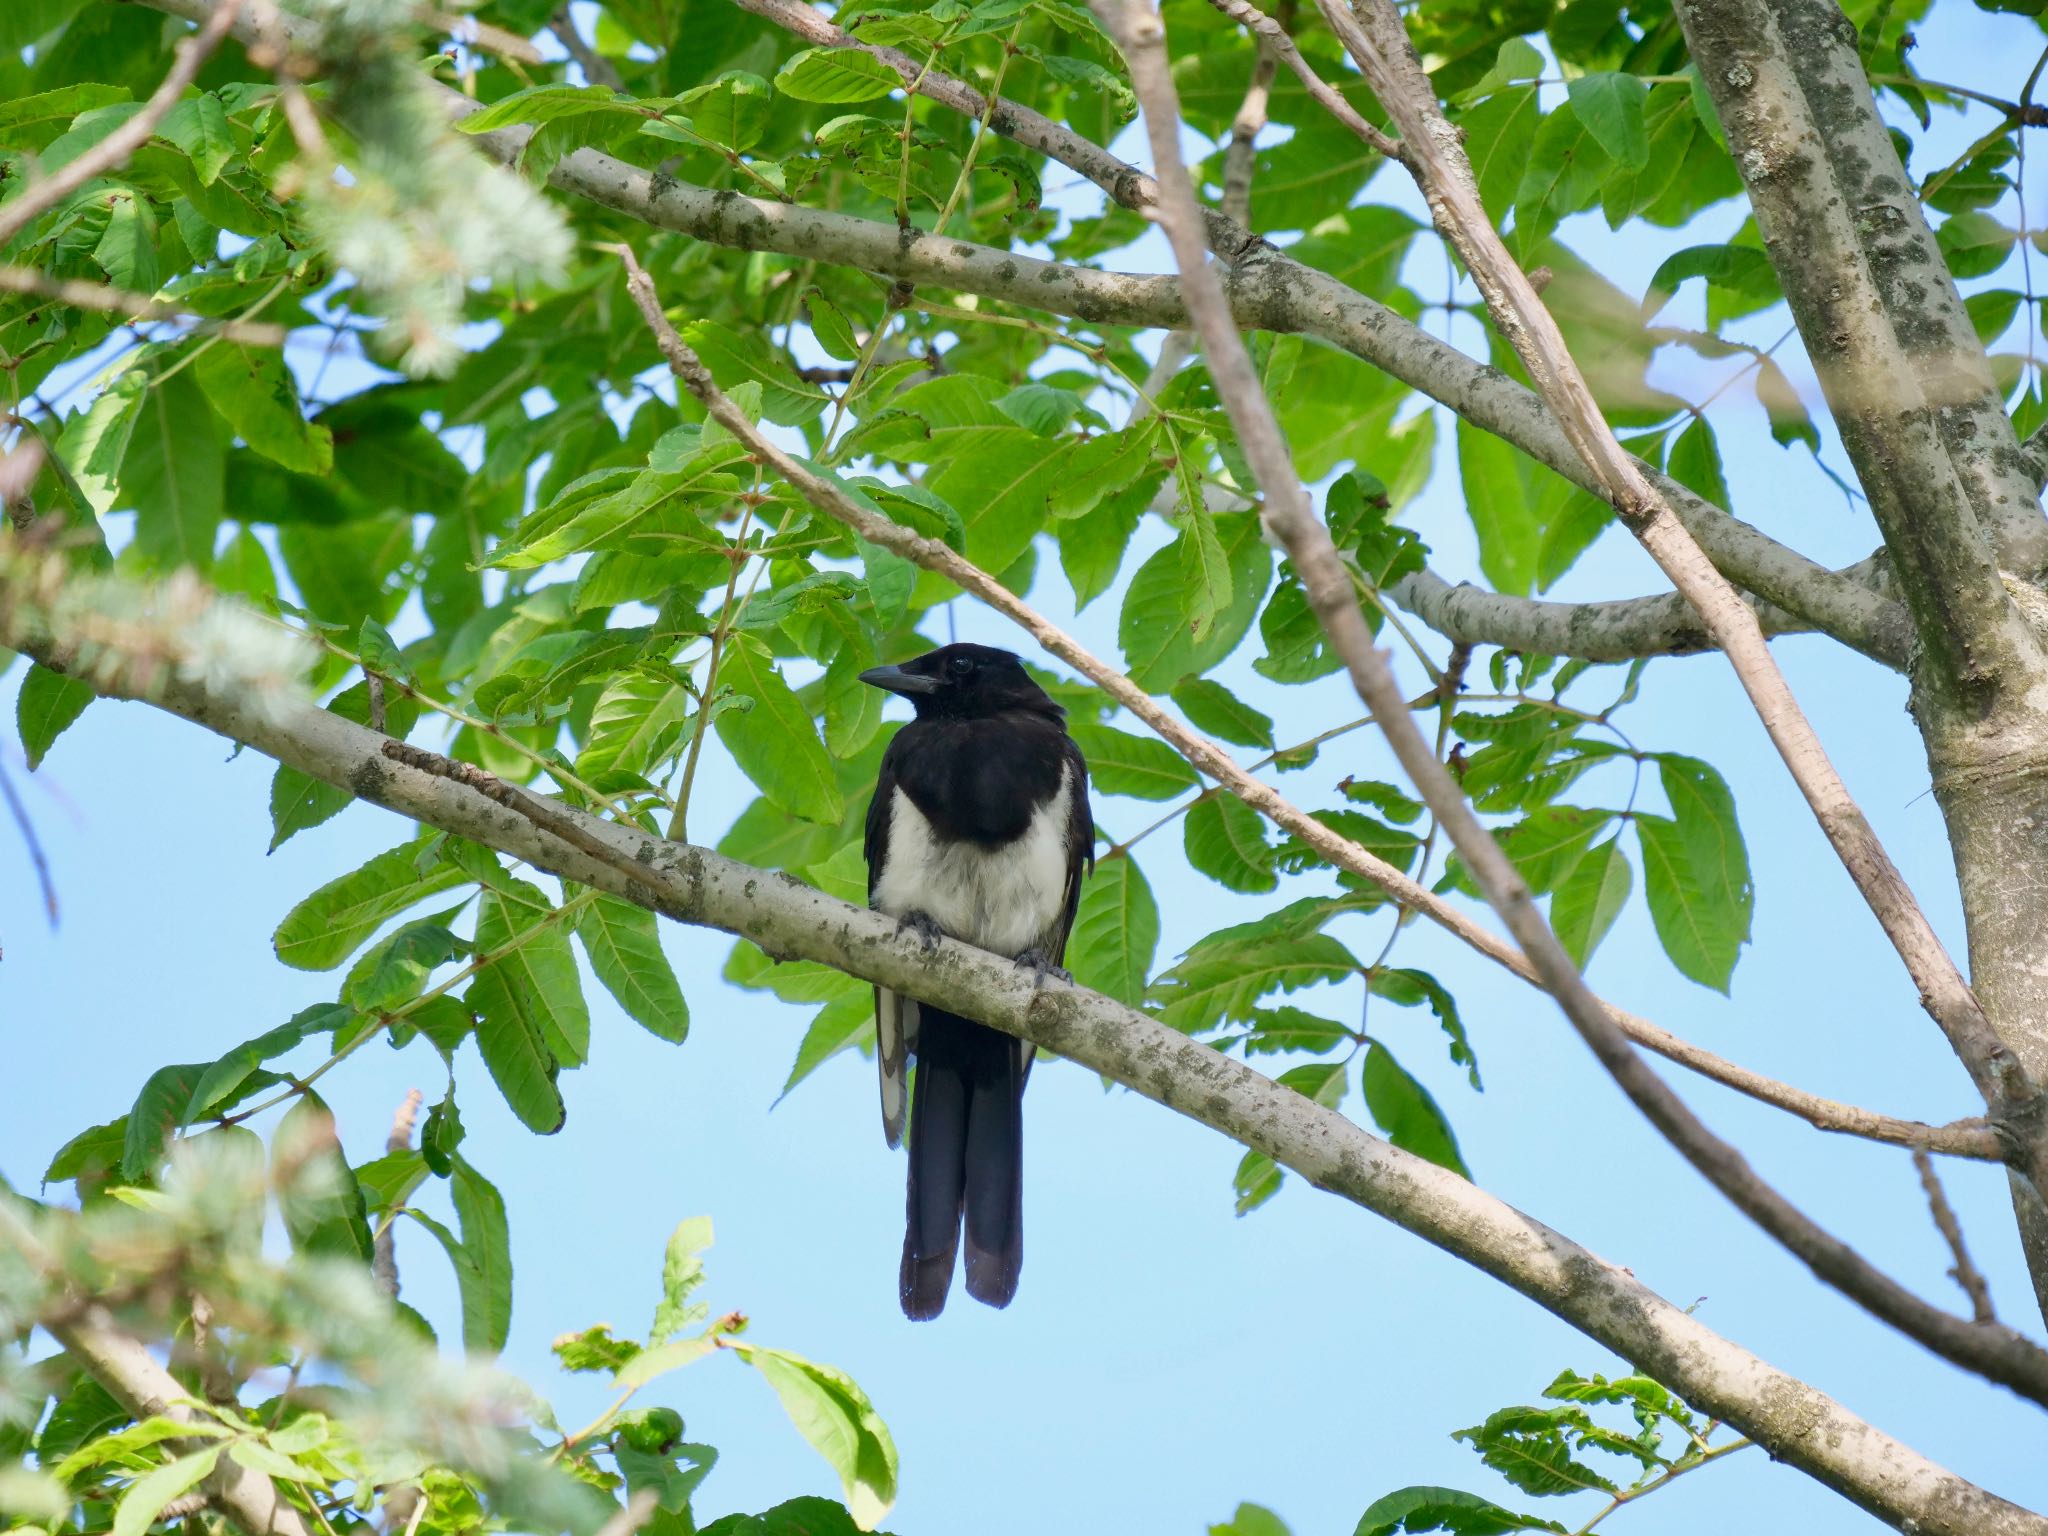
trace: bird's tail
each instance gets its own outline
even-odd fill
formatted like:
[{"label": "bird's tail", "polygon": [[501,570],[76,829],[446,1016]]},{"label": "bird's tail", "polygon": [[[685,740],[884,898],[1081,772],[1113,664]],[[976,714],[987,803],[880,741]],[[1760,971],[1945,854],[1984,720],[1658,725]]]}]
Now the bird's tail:
[{"label": "bird's tail", "polygon": [[966,1284],[969,1294],[991,1306],[1005,1307],[1015,1294],[1022,1261],[1021,1201],[1023,1072],[1016,1040],[1000,1032],[928,1007],[921,1010],[909,1143],[906,1234],[900,1273],[900,1298],[905,1315],[916,1320],[937,1317],[945,1306],[964,1220],[966,1239]]}]

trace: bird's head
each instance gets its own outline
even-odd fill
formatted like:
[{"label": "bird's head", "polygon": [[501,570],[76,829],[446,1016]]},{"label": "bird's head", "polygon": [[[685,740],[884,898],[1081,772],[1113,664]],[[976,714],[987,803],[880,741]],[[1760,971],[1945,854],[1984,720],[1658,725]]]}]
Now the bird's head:
[{"label": "bird's head", "polygon": [[955,643],[930,652],[899,665],[874,667],[860,674],[860,681],[909,698],[920,719],[940,718],[963,719],[986,718],[1010,712],[1027,711],[1062,719],[1064,711],[1027,672],[1014,652],[971,643]]}]

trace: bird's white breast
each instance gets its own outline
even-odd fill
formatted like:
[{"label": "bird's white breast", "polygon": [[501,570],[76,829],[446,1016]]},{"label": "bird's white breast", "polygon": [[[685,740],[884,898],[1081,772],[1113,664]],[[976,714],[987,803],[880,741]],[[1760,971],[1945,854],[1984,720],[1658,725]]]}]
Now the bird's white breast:
[{"label": "bird's white breast", "polygon": [[947,934],[997,953],[1013,956],[1045,942],[1063,909],[1069,862],[1067,839],[1073,789],[1071,769],[1064,769],[1058,792],[1034,812],[1023,834],[1008,843],[990,846],[942,838],[901,787],[896,787],[890,810],[886,859],[871,905],[895,916],[918,910],[930,915]]}]

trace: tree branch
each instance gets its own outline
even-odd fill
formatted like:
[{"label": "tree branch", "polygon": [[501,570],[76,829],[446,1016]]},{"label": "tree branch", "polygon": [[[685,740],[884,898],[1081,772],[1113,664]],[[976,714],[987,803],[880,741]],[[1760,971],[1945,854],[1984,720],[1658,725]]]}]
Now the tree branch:
[{"label": "tree branch", "polygon": [[[1271,49],[1298,79],[1308,94],[1364,143],[1389,160],[1402,160],[1401,144],[1364,119],[1338,90],[1321,79],[1299,52],[1285,24],[1279,17],[1268,15],[1245,0],[1209,0],[1215,9],[1238,22],[1262,44],[1262,52]],[[1244,213],[1231,214],[1243,223]]]},{"label": "tree branch", "polygon": [[[1149,0],[1090,0],[1092,9],[1119,45],[1129,65],[1162,188],[1159,216],[1174,252],[1211,375],[1263,497],[1261,522],[1294,563],[1321,626],[1400,763],[1554,998],[1607,1071],[1656,1128],[1728,1199],[1828,1283],[1950,1361],[1998,1380],[2048,1406],[2048,1352],[2011,1330],[1952,1316],[1915,1295],[1813,1221],[1758,1175],[1735,1148],[1712,1133],[1638,1054],[1587,985],[1535,903],[1533,894],[1419,730],[1390,668],[1365,625],[1349,571],[1312,506],[1203,247],[1197,199],[1179,152],[1180,109],[1168,65],[1164,26]],[[1391,108],[1411,142],[1427,123],[1396,106]],[[1550,366],[1567,373],[1571,360],[1545,355]],[[1403,50],[1408,46],[1398,17],[1388,11]]]},{"label": "tree branch", "polygon": [[[1678,593],[1609,601],[1567,602],[1522,598],[1465,583],[1453,585],[1427,568],[1403,577],[1382,591],[1432,630],[1457,643],[1497,645],[1531,653],[1608,662],[1667,655],[1683,655],[1716,649],[1713,639],[1690,604]],[[1809,623],[1753,596],[1745,596],[1767,635],[1812,632]]]},{"label": "tree branch", "polygon": [[[1460,134],[1445,118],[1391,0],[1319,0],[1323,13],[1403,134],[1405,158],[1427,200],[1440,232],[1453,244],[1486,297],[1488,309],[1622,519],[1700,615],[1731,665],[1821,827],[1915,982],[1924,1006],[1942,1030],[1996,1119],[2014,1120],[2039,1094],[1995,1030],[1828,757],[1775,663],[1756,618],[1614,437],[1549,312],[1506,250],[1481,202]],[[2040,1186],[2048,1189],[2048,1137],[2029,1135],[2025,1164]],[[1555,979],[1568,989],[1578,978],[1568,962]],[[1790,1207],[1773,1219],[1790,1222]]]},{"label": "tree branch", "polygon": [[585,41],[576,26],[571,7],[566,2],[557,8],[548,22],[548,29],[562,44],[590,84],[606,86],[616,90],[623,89],[623,81],[616,67],[603,55]]},{"label": "tree branch", "polygon": [[1969,1299],[1975,1319],[1980,1323],[1993,1322],[1996,1316],[1987,1282],[1969,1255],[1958,1219],[1948,1200],[1932,1161],[1925,1151],[1915,1149],[1912,1156],[1934,1223],[1950,1250],[1954,1262],[1948,1272]]},{"label": "tree branch", "polygon": [[[500,850],[568,880],[643,902],[673,919],[745,936],[773,956],[812,960],[1027,1038],[1271,1157],[1317,1186],[1381,1215],[1507,1284],[1873,1514],[1924,1536],[2048,1536],[2048,1521],[1965,1481],[1863,1421],[1813,1387],[1759,1360],[1614,1266],[1450,1172],[1391,1146],[1334,1112],[1135,1010],[1067,984],[1037,984],[1004,959],[945,938],[930,950],[882,914],[848,905],[783,874],[757,869],[548,802],[606,855],[602,859],[476,789],[385,757],[384,737],[306,702],[249,699],[240,689],[213,690],[202,678],[168,681],[149,702],[404,816]],[[0,641],[23,640],[46,661],[61,660],[64,639],[36,640],[0,610]]]},{"label": "tree branch", "polygon": [[237,22],[243,0],[214,0],[197,33],[178,42],[172,68],[141,108],[104,139],[50,175],[29,183],[15,198],[0,208],[0,248],[4,248],[18,233],[45,212],[96,177],[122,166],[149,138],[196,77],[201,66]]},{"label": "tree branch", "polygon": [[[61,1347],[136,1419],[163,1416],[187,1422],[196,1416],[189,1404],[192,1394],[136,1339],[118,1329],[99,1305],[84,1305],[71,1321],[49,1321],[45,1326]],[[314,1536],[299,1510],[283,1498],[277,1485],[267,1476],[224,1454],[203,1485],[210,1503],[247,1536]],[[184,1454],[220,1444],[214,1440],[169,1441],[175,1453]]]},{"label": "tree branch", "polygon": [[1675,9],[1748,191],[1763,240],[1886,543],[1927,655],[1952,689],[1977,690],[1999,681],[2022,690],[2040,675],[2039,648],[2016,614],[1998,575],[2000,563],[2029,580],[2048,567],[2048,525],[1979,341],[1874,103],[1853,32],[1832,0],[1687,0]]}]

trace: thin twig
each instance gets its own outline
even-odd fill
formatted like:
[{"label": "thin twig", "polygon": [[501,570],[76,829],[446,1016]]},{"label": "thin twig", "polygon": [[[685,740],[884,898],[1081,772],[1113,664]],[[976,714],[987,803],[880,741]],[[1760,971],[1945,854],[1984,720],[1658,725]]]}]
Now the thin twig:
[{"label": "thin twig", "polygon": [[[2039,1091],[1996,1032],[1828,756],[1772,656],[1756,615],[1718,570],[1614,436],[1548,309],[1503,244],[1483,206],[1459,133],[1445,118],[1392,0],[1317,0],[1324,16],[1402,132],[1405,159],[1439,227],[1477,280],[1496,325],[1514,347],[1541,395],[1623,521],[1696,609],[1731,665],[1816,819],[1909,972],[1927,1010],[1943,1031],[1996,1119],[2029,1103]],[[2036,1146],[2029,1171],[2048,1184],[2048,1148]]]},{"label": "thin twig", "polygon": [[200,29],[178,44],[173,66],[143,107],[97,144],[50,175],[29,183],[10,203],[0,207],[0,248],[5,246],[32,221],[95,178],[121,167],[151,136],[196,77],[201,66],[232,28],[242,6],[242,0],[222,0]]},{"label": "thin twig", "polygon": [[[395,1253],[395,1224],[387,1220],[374,1233],[372,1272],[374,1282],[385,1295],[396,1301],[400,1293],[400,1280]],[[411,1151],[418,1112],[423,1102],[422,1091],[415,1087],[408,1092],[395,1113],[387,1141],[387,1155]]]},{"label": "thin twig", "polygon": [[4,798],[21,835],[36,873],[45,905],[47,918],[52,931],[57,927],[59,918],[59,903],[50,865],[26,806],[20,797],[4,764],[0,764],[0,798]]},{"label": "thin twig", "polygon": [[1173,249],[1214,382],[1260,490],[1264,529],[1287,551],[1334,652],[1340,656],[1395,756],[1448,835],[1475,880],[1595,1056],[1653,1125],[1728,1199],[1822,1278],[1884,1321],[1960,1366],[2011,1385],[2048,1368],[2048,1352],[2014,1330],[1952,1316],[1914,1294],[1813,1221],[1758,1175],[1737,1149],[1711,1132],[1636,1052],[1558,941],[1528,887],[1415,724],[1385,657],[1373,643],[1340,556],[1311,505],[1202,242],[1199,206],[1178,146],[1179,104],[1168,66],[1164,26],[1149,0],[1091,0],[1091,7],[1126,56],[1163,192],[1158,215]]},{"label": "thin twig", "polygon": [[[1214,9],[1239,22],[1279,58],[1299,80],[1309,95],[1363,142],[1389,160],[1402,160],[1401,144],[1362,117],[1336,88],[1321,79],[1300,53],[1288,31],[1287,18],[1260,11],[1247,0],[1209,0]],[[1243,223],[1242,214],[1232,214]]]},{"label": "thin twig", "polygon": [[555,11],[547,27],[563,45],[583,73],[588,84],[623,90],[623,80],[616,67],[584,39],[576,26],[570,6],[565,3]]},{"label": "thin twig", "polygon": [[1974,1317],[1980,1323],[1994,1323],[1996,1317],[1987,1281],[1968,1253],[1959,1220],[1949,1202],[1931,1159],[1924,1150],[1914,1149],[1912,1156],[1934,1223],[1949,1247],[1954,1263],[1947,1273],[1954,1278],[1970,1301]]},{"label": "thin twig", "polygon": [[0,291],[35,296],[75,308],[119,316],[136,323],[183,323],[231,342],[255,347],[278,347],[284,345],[290,332],[285,326],[205,317],[141,294],[83,280],[55,278],[33,269],[14,266],[0,266]]}]

